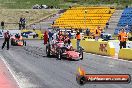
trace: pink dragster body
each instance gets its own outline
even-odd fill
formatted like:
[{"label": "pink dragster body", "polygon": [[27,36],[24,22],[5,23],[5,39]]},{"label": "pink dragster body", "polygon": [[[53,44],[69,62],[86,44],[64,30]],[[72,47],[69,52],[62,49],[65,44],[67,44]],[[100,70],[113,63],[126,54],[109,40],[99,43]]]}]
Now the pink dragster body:
[{"label": "pink dragster body", "polygon": [[67,54],[69,58],[76,59],[77,59],[81,56],[79,55],[80,53],[73,51],[66,51]]}]

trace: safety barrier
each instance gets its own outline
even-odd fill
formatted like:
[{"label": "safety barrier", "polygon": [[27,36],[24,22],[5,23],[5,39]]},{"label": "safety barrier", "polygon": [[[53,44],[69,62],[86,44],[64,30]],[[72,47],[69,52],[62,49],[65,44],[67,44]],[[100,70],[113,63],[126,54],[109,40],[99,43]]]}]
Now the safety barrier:
[{"label": "safety barrier", "polygon": [[124,48],[120,50],[118,56],[118,58],[126,60],[132,60],[132,48]]},{"label": "safety barrier", "polygon": [[[105,41],[101,41],[87,40],[81,40],[80,42],[80,46],[83,47],[86,52],[91,53],[102,55],[111,56],[115,56],[115,48],[113,44],[113,43]],[[71,39],[71,43],[72,43],[74,49],[76,49],[76,44],[77,40],[75,39]]]},{"label": "safety barrier", "polygon": [[43,35],[41,31],[39,30],[21,30],[21,33],[24,39],[43,39]]}]

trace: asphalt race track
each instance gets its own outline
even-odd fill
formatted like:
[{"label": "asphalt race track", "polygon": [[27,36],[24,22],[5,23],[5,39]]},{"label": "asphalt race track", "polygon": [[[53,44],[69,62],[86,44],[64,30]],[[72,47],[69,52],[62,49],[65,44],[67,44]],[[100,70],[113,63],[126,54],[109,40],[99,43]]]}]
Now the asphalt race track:
[{"label": "asphalt race track", "polygon": [[[117,60],[116,60],[109,58],[96,55],[88,54],[85,53],[84,56],[84,60],[77,61],[61,60],[56,60],[56,58],[47,58],[45,52],[45,48],[43,44],[43,41],[39,40],[28,40],[27,43],[28,45],[25,47],[12,46],[11,45],[10,50],[6,50],[6,46],[4,50],[1,50],[0,48],[0,53],[4,58],[10,66],[11,70],[13,71],[18,83],[20,87],[21,88],[132,88],[132,83],[128,84],[87,84],[83,86],[78,85],[76,81],[76,76],[77,70],[80,65],[82,67],[87,70],[86,71],[87,73],[94,74],[128,74],[132,75],[132,62]],[[3,40],[0,40],[0,44],[2,44]]]}]

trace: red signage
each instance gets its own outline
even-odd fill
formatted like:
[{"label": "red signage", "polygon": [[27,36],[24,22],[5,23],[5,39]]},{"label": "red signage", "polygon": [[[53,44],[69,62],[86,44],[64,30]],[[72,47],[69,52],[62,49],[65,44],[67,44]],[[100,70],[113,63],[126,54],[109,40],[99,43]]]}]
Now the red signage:
[{"label": "red signage", "polygon": [[100,44],[99,51],[103,52],[107,52],[107,44]]}]

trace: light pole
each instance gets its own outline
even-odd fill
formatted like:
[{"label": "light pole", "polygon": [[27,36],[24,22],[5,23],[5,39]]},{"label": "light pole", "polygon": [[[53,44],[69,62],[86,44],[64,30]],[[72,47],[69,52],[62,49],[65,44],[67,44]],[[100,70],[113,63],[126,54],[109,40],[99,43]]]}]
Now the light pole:
[{"label": "light pole", "polygon": [[85,27],[85,29],[87,29],[86,20],[87,10],[85,10],[85,14],[84,19],[85,23],[84,21]]}]

